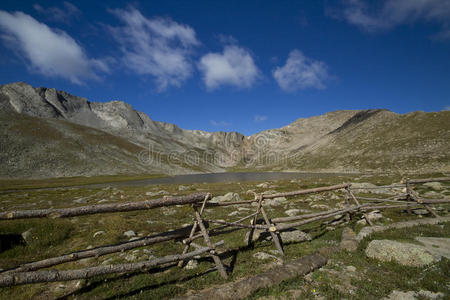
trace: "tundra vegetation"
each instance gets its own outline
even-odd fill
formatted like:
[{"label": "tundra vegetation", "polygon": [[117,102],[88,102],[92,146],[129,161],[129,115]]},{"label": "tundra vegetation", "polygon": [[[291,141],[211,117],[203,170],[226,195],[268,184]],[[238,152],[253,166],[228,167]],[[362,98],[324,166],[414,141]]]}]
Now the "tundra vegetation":
[{"label": "tundra vegetation", "polygon": [[[225,281],[215,269],[211,257],[200,257],[182,269],[171,265],[141,273],[101,276],[85,280],[39,284],[0,288],[0,299],[39,299],[63,297],[69,299],[109,299],[113,298],[162,299],[195,293],[203,289],[257,274],[283,262],[311,254],[321,248],[339,246],[344,228],[350,228],[356,232],[366,226],[361,214],[354,214],[349,222],[345,222],[345,218],[330,218],[327,223],[315,222],[298,227],[309,237],[300,242],[284,242],[284,257],[278,254],[272,242],[262,237],[249,248],[244,240],[248,229],[232,231],[227,234],[212,237],[213,242],[224,240],[224,245],[219,248],[225,265],[230,267],[229,278]],[[366,256],[365,250],[372,240],[386,239],[419,244],[415,237],[450,237],[450,224],[445,223],[437,225],[424,225],[375,233],[363,239],[355,252],[335,251],[328,253],[329,261],[327,265],[304,277],[294,278],[275,287],[258,290],[250,299],[275,299],[282,298],[315,299],[319,297],[357,299],[381,298],[390,295],[394,290],[415,292],[424,291],[450,296],[449,284],[450,262],[446,257],[422,267],[404,266],[394,262],[383,262]],[[218,197],[234,191],[244,200],[253,200],[252,191],[259,193],[270,190],[280,192],[351,182],[384,185],[399,182],[409,176],[396,174],[379,176],[381,175],[344,175],[264,182],[212,183],[186,184],[182,186],[173,184],[117,187],[112,182],[109,187],[95,188],[77,186],[105,180],[102,178],[82,178],[2,182],[3,191],[0,195],[1,211],[32,209],[73,207],[101,203],[118,203],[159,198],[163,195],[185,195],[195,192],[209,192]],[[0,268],[7,269],[25,263],[76,251],[121,242],[193,223],[194,216],[189,206],[176,206],[145,211],[92,215],[61,219],[32,219],[1,221],[0,234],[21,234],[26,242],[12,245],[0,253]],[[283,217],[293,214],[313,213],[342,207],[345,203],[346,194],[342,191],[292,197],[279,202],[274,201],[264,207],[269,217]],[[56,269],[82,268],[89,266],[142,261],[170,254],[181,253],[184,247],[181,243],[170,241],[125,252],[90,258],[57,266]],[[255,208],[249,205],[206,208],[204,215],[207,219],[233,220],[251,213]],[[381,211],[382,217],[373,218],[374,224],[379,225],[431,217],[424,209],[409,215],[403,208]],[[415,191],[430,198],[448,198],[450,194],[450,182],[443,182],[439,185],[416,185]],[[437,213],[444,217],[448,215],[449,204],[435,205]],[[427,177],[443,177],[444,173],[408,175],[412,178]],[[373,190],[360,190],[358,196],[374,197]],[[15,187],[15,191],[6,191],[6,187]],[[112,177],[111,181],[127,179]]]}]

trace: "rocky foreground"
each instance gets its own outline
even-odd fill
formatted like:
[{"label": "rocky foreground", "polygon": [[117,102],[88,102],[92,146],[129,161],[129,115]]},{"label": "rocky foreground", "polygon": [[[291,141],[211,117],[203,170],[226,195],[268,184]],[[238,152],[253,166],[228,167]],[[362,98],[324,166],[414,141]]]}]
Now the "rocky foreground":
[{"label": "rocky foreground", "polygon": [[245,136],[237,132],[210,132],[182,129],[173,124],[156,121],[122,101],[95,102],[50,88],[35,88],[25,83],[11,83],[0,87],[0,176],[12,178],[37,177],[84,176],[88,175],[161,173],[168,174],[215,172],[231,170],[274,170],[387,172],[450,172],[450,111],[432,112],[415,112],[403,115],[381,109],[336,111],[319,116],[299,119],[285,127],[264,131],[251,136]]}]

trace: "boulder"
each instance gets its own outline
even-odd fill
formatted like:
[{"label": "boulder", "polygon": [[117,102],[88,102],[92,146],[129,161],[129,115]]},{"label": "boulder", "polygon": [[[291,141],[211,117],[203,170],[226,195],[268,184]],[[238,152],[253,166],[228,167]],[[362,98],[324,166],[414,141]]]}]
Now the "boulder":
[{"label": "boulder", "polygon": [[123,235],[129,238],[132,237],[136,236],[136,233],[132,230],[131,230],[124,232]]},{"label": "boulder", "polygon": [[184,268],[189,270],[194,269],[198,267],[198,261],[194,259],[191,260],[190,259]]},{"label": "boulder", "polygon": [[281,240],[285,243],[290,242],[299,242],[310,241],[311,239],[311,237],[306,233],[300,230],[294,230],[290,231],[284,231],[280,233]]},{"label": "boulder", "polygon": [[444,189],[444,186],[443,188],[442,183],[438,182],[428,182],[423,184],[424,186],[432,188],[433,190],[437,190],[440,191]]},{"label": "boulder", "polygon": [[242,199],[239,194],[232,192],[230,192],[222,196],[218,196],[214,197],[213,198],[210,202],[215,203],[223,202],[236,201],[242,201]]},{"label": "boulder", "polygon": [[414,266],[418,267],[427,265],[438,260],[424,247],[416,244],[399,242],[391,240],[372,240],[369,244],[365,252],[367,257],[373,258],[381,261],[388,262],[392,260],[402,265],[409,266]]},{"label": "boulder", "polygon": [[294,216],[299,215],[297,214],[301,211],[298,209],[288,209],[290,210],[286,210],[285,213],[286,215],[290,216]]}]

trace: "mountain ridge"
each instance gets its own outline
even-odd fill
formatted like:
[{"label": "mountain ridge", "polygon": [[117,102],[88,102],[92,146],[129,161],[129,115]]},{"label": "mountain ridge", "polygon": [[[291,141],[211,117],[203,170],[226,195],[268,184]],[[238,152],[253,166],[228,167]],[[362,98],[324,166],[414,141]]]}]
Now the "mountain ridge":
[{"label": "mountain ridge", "polygon": [[[15,130],[16,140],[11,135],[11,122],[19,126],[22,122],[46,124],[48,129],[47,145],[54,145],[44,153],[35,152],[36,159],[44,154],[55,158],[51,165],[66,165],[66,172],[54,172],[56,176],[132,173],[160,173],[174,174],[200,172],[219,172],[234,169],[289,170],[380,171],[399,168],[411,170],[448,170],[449,154],[439,155],[449,148],[450,132],[450,112],[414,112],[406,114],[398,114],[385,109],[355,110],[341,110],[307,118],[300,118],[283,127],[267,130],[248,136],[236,132],[191,130],[183,129],[174,124],[153,120],[146,114],[136,110],[124,101],[95,102],[51,88],[40,87],[35,88],[23,82],[0,85],[0,103],[2,131],[2,147],[4,154],[1,163],[10,166],[0,173],[0,177],[41,176],[52,177],[52,171],[45,165],[28,168],[31,172],[23,172],[26,168],[23,163],[6,164],[13,148],[25,134]],[[86,155],[72,163],[57,155],[59,142],[68,145],[76,136],[80,145],[89,140],[78,151],[89,154],[95,147],[104,149],[104,153],[110,153],[109,157],[96,158],[112,166],[108,168],[96,166],[98,170],[82,171],[78,166],[87,165]],[[81,131],[91,132],[89,128],[106,133],[97,146],[90,136],[74,135],[80,128],[58,122],[66,122],[84,127]],[[31,154],[33,135],[26,137],[27,142],[23,146]],[[114,151],[129,162],[129,168],[114,158]],[[391,140],[378,138],[380,134],[395,137]],[[52,138],[58,130],[65,137]],[[405,152],[405,146],[412,145],[416,147]],[[392,166],[392,161],[400,161],[399,165]],[[88,164],[98,165],[93,159]],[[146,160],[142,158],[147,151],[148,156]],[[416,135],[426,131],[427,135]],[[418,139],[423,139],[424,143],[418,143]],[[396,141],[403,138],[403,144]],[[116,141],[112,145],[108,139]],[[71,172],[73,164],[77,166]],[[386,129],[392,127],[392,132]]]}]

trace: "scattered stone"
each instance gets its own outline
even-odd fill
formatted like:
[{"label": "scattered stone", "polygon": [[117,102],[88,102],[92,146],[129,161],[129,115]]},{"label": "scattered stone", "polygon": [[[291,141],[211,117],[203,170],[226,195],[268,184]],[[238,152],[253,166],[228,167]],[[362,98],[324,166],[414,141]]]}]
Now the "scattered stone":
[{"label": "scattered stone", "polygon": [[22,237],[25,242],[29,242],[31,238],[32,231],[33,229],[31,228],[21,234]]},{"label": "scattered stone", "polygon": [[169,192],[168,192],[164,190],[159,190],[161,191],[153,192],[146,192],[145,195],[148,196],[152,197],[157,196],[165,195],[169,195]]},{"label": "scattered stone", "polygon": [[269,191],[265,191],[261,194],[266,195],[270,195],[275,194],[278,192],[274,190],[267,190]]},{"label": "scattered stone", "polygon": [[238,207],[238,211],[249,211],[250,209],[246,207]]},{"label": "scattered stone", "polygon": [[129,238],[132,237],[136,236],[136,233],[132,230],[131,230],[124,232],[123,235]]},{"label": "scattered stone", "polygon": [[270,186],[271,185],[267,182],[266,182],[256,185],[256,187],[261,188],[269,188]]},{"label": "scattered stone", "polygon": [[196,260],[189,260],[185,267],[184,268],[189,270],[194,269],[198,267],[198,261]]},{"label": "scattered stone", "polygon": [[213,199],[209,202],[216,203],[230,201],[242,201],[242,199],[239,194],[232,192],[230,192],[222,196],[219,196],[213,197]]},{"label": "scattered stone", "polygon": [[269,199],[265,199],[263,203],[263,206],[278,206],[283,204],[287,199],[284,197],[276,197],[278,198]]},{"label": "scattered stone", "polygon": [[230,216],[234,216],[239,214],[241,212],[239,211],[234,211],[229,214],[227,215]]},{"label": "scattered stone", "polygon": [[356,267],[352,266],[347,266],[346,269],[348,272],[356,272]]},{"label": "scattered stone", "polygon": [[394,290],[386,297],[382,299],[389,300],[415,300],[420,298],[421,299],[425,298],[426,299],[444,299],[445,294],[438,292],[440,293],[434,293],[429,291],[421,290],[419,292],[409,291],[405,292],[396,290]]},{"label": "scattered stone", "polygon": [[444,186],[443,188],[442,183],[438,182],[426,182],[428,183],[424,183],[423,186],[426,186],[432,188],[433,190],[437,190],[440,191],[444,189]]},{"label": "scattered stone", "polygon": [[402,265],[411,266],[416,266],[418,267],[427,265],[438,260],[425,248],[425,247],[410,243],[403,243],[391,240],[372,240],[369,244],[365,252],[367,257],[377,259],[381,261],[388,262],[393,260]]},{"label": "scattered stone", "polygon": [[363,225],[367,225],[367,222],[365,218],[361,218],[363,219],[357,221],[356,224]]},{"label": "scattered stone", "polygon": [[[255,229],[253,233],[252,240],[252,242],[254,242],[265,236],[267,237],[267,232],[265,230],[259,229]],[[245,236],[244,241],[245,244],[247,244],[249,237],[250,231],[248,231]]]},{"label": "scattered stone", "polygon": [[353,230],[347,227],[343,229],[342,236],[342,237],[340,245],[340,248],[346,250],[350,252],[353,252],[357,250],[358,246],[357,236]]},{"label": "scattered stone", "polygon": [[300,214],[300,210],[298,209],[288,209],[290,210],[286,210],[285,213],[286,215],[291,216],[296,216],[299,212]]},{"label": "scattered stone", "polygon": [[103,203],[108,202],[110,201],[106,199],[102,199],[96,202],[100,204]]},{"label": "scattered stone", "polygon": [[412,212],[417,215],[425,215],[429,214],[429,211],[425,209],[413,209]]},{"label": "scattered stone", "polygon": [[327,205],[323,204],[313,204],[309,206],[314,209],[328,210],[331,208]]},{"label": "scattered stone", "polygon": [[94,233],[93,236],[94,237],[101,236],[99,235],[104,235],[105,233],[105,231],[98,231]]},{"label": "scattered stone", "polygon": [[191,189],[189,188],[191,187],[187,186],[180,185],[178,188],[179,191],[185,191]]},{"label": "scattered stone", "polygon": [[383,216],[379,210],[375,210],[370,212],[367,214],[367,216],[369,219],[369,220],[373,221],[383,218]]},{"label": "scattered stone", "polygon": [[311,237],[306,233],[300,230],[294,230],[290,231],[284,231],[280,233],[281,240],[285,243],[290,242],[299,242],[310,241],[311,239]]},{"label": "scattered stone", "polygon": [[86,198],[80,198],[73,200],[74,203],[83,204],[87,203],[88,201],[88,199]]}]

